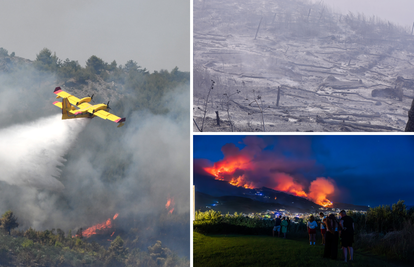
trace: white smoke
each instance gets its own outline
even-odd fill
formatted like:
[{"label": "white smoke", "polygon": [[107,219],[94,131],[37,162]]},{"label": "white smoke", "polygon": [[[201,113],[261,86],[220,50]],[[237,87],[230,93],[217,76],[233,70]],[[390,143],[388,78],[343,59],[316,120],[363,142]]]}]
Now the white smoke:
[{"label": "white smoke", "polygon": [[57,179],[60,174],[60,168],[63,164],[65,155],[73,144],[77,136],[89,121],[88,119],[66,120],[61,120],[61,115],[57,114],[46,118],[41,118],[33,122],[18,125],[14,125],[0,130],[0,169],[2,173],[0,180],[12,185],[22,185],[51,190],[56,191],[63,191],[64,185]]}]

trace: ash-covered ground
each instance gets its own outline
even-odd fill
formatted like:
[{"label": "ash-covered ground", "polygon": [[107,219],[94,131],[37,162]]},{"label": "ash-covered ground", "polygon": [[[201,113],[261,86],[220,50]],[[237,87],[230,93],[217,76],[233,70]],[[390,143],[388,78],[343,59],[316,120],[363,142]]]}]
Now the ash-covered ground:
[{"label": "ash-covered ground", "polygon": [[[363,132],[404,131],[408,118],[408,114],[414,95],[414,52],[412,29],[407,29],[376,17],[367,17],[362,14],[336,14],[323,4],[297,0],[293,1],[236,1],[196,0],[194,4],[194,96],[193,100],[194,132],[266,131],[277,132],[310,131]],[[217,112],[220,117],[220,125],[217,124]]]}]

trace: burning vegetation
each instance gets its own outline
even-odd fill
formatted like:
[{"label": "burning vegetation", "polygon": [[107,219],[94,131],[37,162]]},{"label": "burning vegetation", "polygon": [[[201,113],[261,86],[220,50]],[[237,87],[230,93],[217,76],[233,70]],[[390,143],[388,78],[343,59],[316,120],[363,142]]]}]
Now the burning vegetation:
[{"label": "burning vegetation", "polygon": [[[93,235],[110,231],[114,227],[113,222],[118,216],[120,214],[116,213],[111,220],[111,218],[107,218],[106,222],[98,224],[97,224],[86,229],[87,230],[82,230],[82,228],[79,229],[77,235],[76,233],[76,237],[84,237],[88,238],[92,236]],[[115,232],[114,231],[111,235],[111,237],[112,237]]]},{"label": "burning vegetation", "polygon": [[174,210],[174,204],[175,206],[174,198],[169,198],[165,206],[168,211],[168,212],[172,214]]},{"label": "burning vegetation", "polygon": [[335,188],[334,181],[329,178],[319,177],[312,181],[307,186],[307,180],[301,177],[300,173],[304,171],[309,171],[316,163],[305,159],[297,160],[292,160],[275,151],[272,152],[264,150],[267,146],[261,138],[251,136],[245,138],[244,141],[247,146],[242,149],[237,148],[234,144],[227,144],[222,147],[222,151],[224,155],[223,159],[214,163],[213,166],[203,167],[204,171],[213,176],[216,180],[225,181],[234,186],[250,189],[265,187],[284,192],[297,196],[306,198],[321,206],[327,207],[333,204],[327,197],[335,193]]},{"label": "burning vegetation", "polygon": [[[170,221],[163,223],[163,217],[148,216],[145,220],[120,217],[116,214],[103,223],[94,225],[83,231],[79,229],[77,235],[72,235],[70,230],[66,232],[60,229],[37,231],[31,228],[25,231],[16,230],[19,224],[11,211],[7,211],[0,220],[0,265],[15,266],[78,266],[82,265],[95,266],[190,266],[188,259],[179,257],[176,253],[167,248],[165,243],[151,237],[153,231],[151,227],[156,228],[160,235],[164,236],[170,232],[172,227],[182,236],[184,235],[178,225],[188,223],[188,219],[184,222],[181,215],[171,215],[167,212]],[[128,225],[132,229],[128,232],[121,229]],[[174,242],[181,242],[183,238],[178,237]],[[114,220],[117,220],[117,225],[115,230]],[[188,227],[184,230],[188,232]]]}]

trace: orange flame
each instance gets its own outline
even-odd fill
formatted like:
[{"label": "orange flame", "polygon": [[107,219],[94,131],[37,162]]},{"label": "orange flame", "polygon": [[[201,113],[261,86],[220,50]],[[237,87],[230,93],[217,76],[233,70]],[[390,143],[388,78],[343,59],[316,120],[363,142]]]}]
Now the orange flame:
[{"label": "orange flame", "polygon": [[[174,198],[169,198],[171,199],[168,199],[166,204],[165,207],[168,211],[169,210],[168,212],[172,214],[174,210],[174,207],[173,207],[175,203],[174,202]],[[171,205],[171,210],[170,208]]]},{"label": "orange flame", "polygon": [[105,229],[109,229],[112,228],[112,225],[110,217],[105,223],[98,224],[88,228],[86,230],[82,231],[82,235],[87,238],[93,235],[97,234],[98,231],[101,231]]},{"label": "orange flame", "polygon": [[[82,231],[82,236],[88,238],[93,235],[97,234],[99,231],[103,231],[106,229],[110,229],[113,227],[111,218],[109,218],[103,223],[97,224],[88,228],[87,229]],[[115,220],[117,218],[119,214],[117,213],[113,216],[113,220]],[[115,232],[113,232],[112,236]]]},{"label": "orange flame", "polygon": [[247,166],[251,159],[248,156],[241,154],[237,155],[231,156],[221,161],[215,163],[213,167],[205,167],[204,170],[217,178],[217,180],[224,180],[223,176],[227,174],[231,174],[235,172],[237,169],[241,168],[246,169]]},{"label": "orange flame", "polygon": [[114,235],[115,231],[109,236],[112,237]]},{"label": "orange flame", "polygon": [[[238,168],[243,167],[245,170],[249,159],[241,155],[222,162],[218,162],[212,167],[208,167],[204,168],[205,171],[213,175],[216,180],[224,181],[225,176],[233,174]],[[254,189],[253,183],[246,181],[244,173],[236,178],[234,176],[229,182],[232,186],[243,187],[247,189]]]}]

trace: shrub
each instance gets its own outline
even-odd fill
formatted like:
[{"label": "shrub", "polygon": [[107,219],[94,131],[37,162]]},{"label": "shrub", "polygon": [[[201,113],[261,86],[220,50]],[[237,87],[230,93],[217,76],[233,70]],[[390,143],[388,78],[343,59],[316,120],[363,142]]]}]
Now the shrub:
[{"label": "shrub", "polygon": [[32,240],[28,239],[27,239],[22,243],[22,247],[25,248],[29,248],[33,246],[34,244],[34,242]]}]

